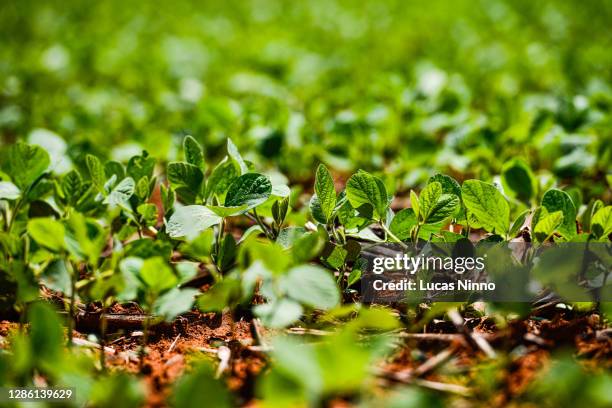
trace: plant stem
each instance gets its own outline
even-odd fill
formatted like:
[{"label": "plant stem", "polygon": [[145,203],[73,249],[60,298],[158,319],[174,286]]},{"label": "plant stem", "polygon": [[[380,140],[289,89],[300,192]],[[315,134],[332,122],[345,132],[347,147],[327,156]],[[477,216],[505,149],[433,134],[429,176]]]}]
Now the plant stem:
[{"label": "plant stem", "polygon": [[156,297],[152,296],[145,311],[146,317],[143,322],[143,335],[139,355],[139,366],[141,373],[144,366],[144,360],[146,352],[146,348],[148,341],[148,330],[150,323],[150,318],[152,306],[155,302],[155,298]]},{"label": "plant stem", "polygon": [[107,327],[106,312],[107,314],[107,304],[104,300],[103,303],[102,313],[100,321],[100,330],[101,334],[100,343],[101,347],[100,354],[100,361],[101,369],[104,373],[106,371],[105,360],[106,333]]},{"label": "plant stem", "polygon": [[268,228],[262,220],[257,213],[256,209],[254,207],[253,212],[253,214],[255,219],[257,223],[262,229],[269,240],[273,240],[275,239],[272,233],[271,234]]},{"label": "plant stem", "polygon": [[383,230],[384,230],[388,237],[392,238],[393,241],[399,244],[403,247],[401,248],[408,248],[408,246],[403,242],[388,229],[384,223],[384,222],[381,221],[379,224],[380,224]]},{"label": "plant stem", "polygon": [[76,285],[78,269],[75,269],[73,265],[69,261],[71,272],[70,276],[71,280],[71,287],[69,308],[68,341],[68,348],[72,347],[73,336],[75,309]]}]

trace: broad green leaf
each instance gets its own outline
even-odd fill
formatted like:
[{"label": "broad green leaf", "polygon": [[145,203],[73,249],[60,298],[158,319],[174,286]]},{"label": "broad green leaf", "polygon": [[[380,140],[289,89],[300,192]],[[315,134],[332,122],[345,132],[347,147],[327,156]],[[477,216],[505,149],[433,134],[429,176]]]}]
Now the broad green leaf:
[{"label": "broad green leaf", "polygon": [[107,161],[104,166],[104,170],[105,178],[109,179],[114,176],[118,180],[125,178],[125,171],[121,163],[114,161]]},{"label": "broad green leaf", "polygon": [[317,169],[314,189],[317,196],[322,213],[325,219],[325,223],[329,223],[333,215],[336,204],[336,195],[333,178],[326,167],[321,163]]},{"label": "broad green leaf", "polygon": [[200,190],[204,176],[201,169],[191,164],[183,162],[172,162],[168,164],[167,171],[167,176],[171,186],[176,189],[184,188],[191,192],[195,196]]},{"label": "broad green leaf", "polygon": [[65,228],[63,224],[58,221],[51,218],[35,218],[30,220],[29,220],[27,228],[28,234],[40,245],[56,252],[65,248]]},{"label": "broad green leaf", "polygon": [[256,173],[246,173],[234,180],[228,190],[225,200],[225,207],[238,207],[246,205],[246,211],[256,207],[266,201],[271,194],[272,186],[269,177]]},{"label": "broad green leaf", "polygon": [[400,211],[395,215],[390,224],[389,228],[393,234],[401,240],[405,240],[410,238],[412,229],[419,223],[412,208],[405,208]]},{"label": "broad green leaf", "polygon": [[462,186],[462,197],[466,207],[481,224],[485,230],[499,234],[505,235],[509,229],[509,205],[503,196],[494,185],[477,180],[466,180]]},{"label": "broad green leaf", "polygon": [[537,185],[537,181],[528,165],[522,159],[512,159],[503,165],[501,176],[502,186],[504,187],[504,191],[510,196],[514,197],[522,201],[529,201],[536,193]]},{"label": "broad green leaf", "polygon": [[166,290],[172,288],[178,283],[178,279],[166,262],[160,257],[153,257],[145,260],[140,271],[140,277],[150,291],[157,294],[160,294]]},{"label": "broad green leaf", "polygon": [[327,219],[321,207],[320,202],[316,194],[311,197],[309,204],[309,209],[312,216],[314,220],[322,224],[327,224]]},{"label": "broad green leaf", "polygon": [[96,156],[87,153],[86,160],[86,164],[93,184],[99,191],[103,191],[106,180],[105,170],[100,161]]},{"label": "broad green leaf", "polygon": [[7,200],[14,200],[20,197],[21,192],[19,188],[12,183],[8,181],[0,181],[0,199]]},{"label": "broad green leaf", "polygon": [[214,194],[221,200],[223,200],[228,189],[232,182],[240,175],[238,170],[232,161],[226,160],[216,166],[208,178],[206,188],[206,198],[208,198]]},{"label": "broad green leaf", "polygon": [[341,245],[338,245],[328,242],[323,252],[321,257],[325,264],[329,267],[333,269],[339,269],[345,264],[348,253]]},{"label": "broad green leaf", "polygon": [[71,170],[62,178],[61,183],[61,189],[66,203],[70,205],[74,205],[82,196],[84,192],[82,179],[79,173],[75,170]]},{"label": "broad green leaf", "polygon": [[221,222],[221,217],[205,206],[192,205],[177,208],[168,221],[166,229],[169,236],[173,238],[185,237],[189,240],[193,239],[206,229]]},{"label": "broad green leaf", "polygon": [[70,293],[71,281],[70,274],[66,266],[66,260],[62,259],[58,259],[51,262],[44,270],[40,277],[43,284],[49,289],[67,294]]},{"label": "broad green leaf", "polygon": [[186,162],[199,168],[203,170],[205,165],[204,160],[203,150],[200,144],[191,136],[187,135],[183,141],[183,146],[185,158]]},{"label": "broad green leaf", "polygon": [[72,162],[70,158],[67,154],[67,144],[61,136],[47,129],[37,128],[39,129],[33,129],[28,135],[27,142],[32,145],[37,145],[44,149],[49,154],[50,162],[48,169],[50,171],[57,175],[62,175],[68,172],[72,167]]},{"label": "broad green leaf", "polygon": [[284,198],[288,197],[291,193],[290,187],[284,184],[277,184],[272,186],[272,188],[271,195],[280,198]]},{"label": "broad green leaf", "polygon": [[389,201],[386,189],[382,181],[378,178],[362,170],[360,170],[348,179],[346,186],[346,195],[352,207],[358,208],[365,204],[372,206],[377,219],[382,219],[386,218]]},{"label": "broad green leaf", "polygon": [[567,239],[570,239],[576,235],[576,209],[570,197],[566,192],[556,189],[551,189],[546,192],[542,198],[541,205],[550,213],[561,211],[563,214],[563,224],[558,229],[559,233]]},{"label": "broad green leaf", "polygon": [[30,353],[36,353],[35,358],[41,362],[44,366],[51,367],[56,367],[60,362],[64,345],[64,336],[62,323],[55,309],[48,303],[38,301],[28,306],[27,314],[30,325],[28,336],[31,347]]},{"label": "broad green leaf", "polygon": [[289,296],[303,304],[313,308],[327,310],[337,305],[340,300],[340,296],[338,288],[330,272],[320,267],[312,265],[304,265],[291,268],[282,284],[286,289]]},{"label": "broad green leaf", "polygon": [[241,296],[241,288],[240,281],[233,278],[224,279],[214,285],[207,291],[203,293],[197,299],[198,308],[203,312],[221,312],[225,309],[234,305],[238,302]]},{"label": "broad green leaf", "polygon": [[240,171],[240,175],[245,175],[248,171],[248,167],[232,140],[229,137],[227,140],[227,148],[228,154],[232,161],[238,166],[238,170]]},{"label": "broad green leaf", "polygon": [[591,225],[591,229],[594,234],[599,238],[604,237],[612,233],[612,206],[606,206],[606,207],[599,209],[592,218]]},{"label": "broad green leaf", "polygon": [[313,233],[307,233],[306,229],[302,227],[290,227],[286,228],[280,229],[276,242],[284,248],[288,248],[293,247],[295,242],[300,238],[311,234]]},{"label": "broad green leaf", "polygon": [[423,189],[419,198],[420,214],[424,222],[429,223],[436,223],[444,220],[455,213],[459,205],[459,198],[454,194],[443,194],[442,185],[438,182],[432,182]]},{"label": "broad green leaf", "polygon": [[543,242],[553,233],[554,233],[563,222],[564,217],[562,211],[557,211],[552,213],[544,215],[540,219],[535,227],[534,232],[535,237],[539,242]]},{"label": "broad green leaf", "polygon": [[161,317],[166,321],[172,321],[179,315],[184,313],[190,311],[194,303],[194,297],[201,292],[193,288],[180,289],[175,287],[170,290],[158,298],[153,306],[153,315]]},{"label": "broad green leaf", "polygon": [[87,259],[92,264],[96,264],[103,249],[106,243],[106,234],[100,225],[94,220],[88,220],[85,216],[78,212],[72,212],[67,220],[66,241],[68,249],[75,257]]},{"label": "broad green leaf", "polygon": [[302,306],[297,302],[293,300],[285,298],[255,306],[253,309],[254,314],[259,317],[265,326],[271,328],[283,328],[293,323],[299,319],[303,312]]},{"label": "broad green leaf", "polygon": [[42,148],[35,145],[29,145],[22,142],[18,142],[9,147],[6,157],[6,162],[2,166],[6,173],[10,175],[12,180],[16,186],[22,190],[26,189],[46,171],[50,163],[50,159],[48,153]]},{"label": "broad green leaf", "polygon": [[104,201],[105,204],[108,204],[112,207],[120,206],[129,208],[129,200],[132,196],[134,192],[135,186],[135,181],[131,177],[127,177],[124,179],[114,187],[108,196]]},{"label": "broad green leaf", "polygon": [[461,198],[461,187],[457,181],[453,178],[447,175],[441,174],[436,174],[428,179],[428,185],[434,182],[438,182],[441,185],[443,194],[453,194]]},{"label": "broad green leaf", "polygon": [[141,155],[132,157],[128,162],[127,169],[127,175],[131,177],[136,181],[140,180],[141,178],[146,176],[150,179],[153,175],[153,173],[156,162],[154,158],[148,155],[147,151],[143,151]]}]

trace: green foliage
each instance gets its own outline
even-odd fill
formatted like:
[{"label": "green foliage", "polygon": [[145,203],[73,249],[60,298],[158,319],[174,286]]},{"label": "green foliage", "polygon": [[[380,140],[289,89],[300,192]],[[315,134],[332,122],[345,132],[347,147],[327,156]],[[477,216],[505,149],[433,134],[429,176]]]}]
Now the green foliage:
[{"label": "green foliage", "polygon": [[528,201],[534,197],[537,191],[537,181],[530,168],[522,159],[514,159],[505,163],[502,169],[501,178],[504,189],[511,196],[523,201]]},{"label": "green foliage", "polygon": [[15,185],[22,190],[29,188],[47,169],[50,164],[50,159],[48,153],[41,147],[27,144],[22,142],[17,142],[8,149],[2,168],[11,178]]},{"label": "green foliage", "polygon": [[246,206],[242,211],[246,211],[256,207],[266,201],[270,196],[272,192],[272,185],[268,177],[257,173],[246,173],[236,178],[229,186],[225,200],[225,207],[237,207]]},{"label": "green foliage", "polygon": [[571,198],[566,192],[556,189],[551,189],[546,192],[542,198],[541,205],[544,208],[550,213],[560,211],[563,215],[563,222],[558,231],[568,240],[576,235],[576,223],[575,223],[577,212]]},{"label": "green foliage", "polygon": [[462,198],[468,211],[472,214],[487,231],[495,232],[499,234],[507,234],[509,227],[509,206],[506,200],[494,185],[477,180],[466,180],[462,186]]},{"label": "green foliage", "polygon": [[[21,313],[31,328],[0,340],[0,385],[22,386],[45,381],[48,385],[78,384],[79,406],[140,406],[146,390],[135,376],[100,373],[85,351],[67,351],[57,312],[38,302],[43,285],[68,309],[81,301],[86,309],[134,300],[155,319],[171,320],[191,309],[195,300],[200,311],[236,317],[258,317],[267,328],[284,328],[295,325],[326,330],[326,336],[276,339],[256,387],[255,403],[267,406],[320,406],[341,403],[382,406],[425,406],[490,404],[499,386],[492,379],[491,392],[476,388],[476,399],[434,396],[416,385],[386,394],[369,392],[375,382],[371,368],[388,355],[388,339],[376,334],[402,327],[393,316],[377,308],[353,303],[366,260],[359,255],[371,243],[494,241],[532,239],[538,245],[544,241],[607,242],[612,232],[610,198],[610,93],[612,55],[609,51],[610,8],[596,2],[485,2],[477,7],[470,1],[446,2],[240,2],[228,4],[182,2],[131,5],[112,0],[82,7],[73,1],[41,5],[26,1],[1,9],[2,45],[0,131],[0,309]],[[564,358],[547,375],[535,378],[519,403],[549,406],[570,405],[609,406],[610,376],[585,374]],[[252,403],[241,395],[234,400],[209,367],[197,365],[180,379],[169,400],[176,406],[227,406]],[[479,387],[509,368],[502,363],[473,369],[466,375],[441,370],[433,376],[457,375],[452,382],[472,382]],[[547,289],[563,282],[564,265],[551,261]],[[450,304],[433,302],[423,321],[445,313]],[[194,277],[208,281],[204,290],[182,287]],[[410,366],[425,358],[413,349]],[[249,397],[253,386],[250,374],[243,389]],[[408,306],[402,322],[411,322],[414,311]],[[493,315],[499,328],[508,323],[500,315]],[[601,303],[602,323],[609,307]]]},{"label": "green foliage", "polygon": [[346,195],[351,206],[358,209],[364,205],[370,206],[374,211],[374,218],[383,221],[386,217],[389,204],[389,198],[383,182],[381,179],[362,170],[360,170],[348,179],[346,186]]},{"label": "green foliage", "polygon": [[326,224],[330,222],[333,216],[336,206],[336,193],[333,179],[327,168],[322,164],[320,164],[316,172],[314,188],[323,221]]}]

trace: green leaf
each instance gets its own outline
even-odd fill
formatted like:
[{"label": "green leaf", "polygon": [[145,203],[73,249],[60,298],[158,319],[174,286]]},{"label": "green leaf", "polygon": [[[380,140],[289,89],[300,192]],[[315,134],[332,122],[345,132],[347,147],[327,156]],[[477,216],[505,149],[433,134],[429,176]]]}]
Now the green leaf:
[{"label": "green leaf", "polygon": [[530,168],[522,159],[512,159],[503,165],[501,176],[502,186],[507,194],[522,201],[528,201],[535,195],[537,187],[537,181]]},{"label": "green leaf", "polygon": [[591,221],[593,216],[602,208],[605,206],[602,201],[598,199],[592,199],[589,203],[583,214],[582,219],[582,225],[583,231],[592,231],[592,225]]},{"label": "green leaf", "polygon": [[517,217],[510,228],[509,235],[511,238],[517,236],[525,222],[527,218],[530,213],[530,210],[526,210],[517,216]]},{"label": "green leaf", "polygon": [[80,174],[75,170],[71,170],[62,178],[61,183],[61,188],[66,203],[70,205],[74,205],[83,195],[84,191],[83,184]]},{"label": "green leaf", "polygon": [[93,185],[100,191],[104,191],[104,185],[106,181],[105,170],[100,161],[97,157],[87,153],[86,158],[86,163]]},{"label": "green leaf", "polygon": [[462,197],[466,207],[473,216],[481,223],[483,228],[487,231],[505,235],[508,231],[509,227],[509,205],[503,196],[494,185],[477,180],[468,180],[463,183],[462,190]]},{"label": "green leaf", "polygon": [[570,239],[576,235],[576,209],[570,197],[566,192],[556,189],[551,189],[546,192],[542,198],[541,205],[550,213],[561,211],[563,214],[563,224],[558,228],[558,232],[567,239]]},{"label": "green leaf", "polygon": [[150,291],[154,293],[159,294],[173,287],[178,283],[178,279],[166,262],[160,257],[153,257],[145,260],[140,271],[140,277]]},{"label": "green leaf", "polygon": [[301,305],[295,301],[283,298],[279,300],[255,306],[253,309],[254,314],[259,317],[265,326],[271,328],[283,328],[293,323],[299,319],[303,313],[303,309]]},{"label": "green leaf", "polygon": [[279,226],[283,224],[287,215],[289,207],[289,197],[274,202],[271,209],[273,218],[275,223]]},{"label": "green leaf", "polygon": [[65,228],[63,224],[51,218],[36,218],[29,220],[27,227],[28,234],[40,245],[56,252],[65,248]]},{"label": "green leaf", "polygon": [[50,163],[50,159],[48,153],[40,147],[35,145],[29,145],[22,142],[18,142],[9,147],[6,157],[6,162],[3,167],[16,186],[23,190],[27,188],[43,174],[47,169]]},{"label": "green leaf", "polygon": [[599,209],[592,218],[591,223],[591,229],[595,236],[599,238],[604,237],[612,233],[612,206],[606,206],[606,207]]},{"label": "green leaf", "polygon": [[12,183],[7,181],[0,181],[0,199],[9,200],[14,200],[20,197],[21,192],[19,188]]},{"label": "green leaf", "polygon": [[327,219],[322,209],[318,198],[316,194],[311,197],[309,204],[309,210],[314,220],[322,224],[327,224]]},{"label": "green leaf", "polygon": [[205,165],[204,162],[204,157],[203,150],[200,144],[191,136],[187,134],[183,141],[183,147],[184,151],[185,159],[188,163],[197,167],[203,170]]},{"label": "green leaf", "polygon": [[301,303],[310,307],[325,310],[329,309],[337,305],[340,300],[340,296],[338,288],[330,272],[320,267],[312,265],[302,265],[290,269],[283,282],[283,286],[286,287],[288,295],[293,299]]},{"label": "green leaf", "polygon": [[202,312],[221,312],[228,307],[234,306],[239,301],[241,294],[241,290],[240,281],[236,279],[230,278],[221,281],[212,286],[210,289],[198,297],[197,301],[198,307]]},{"label": "green leaf", "polygon": [[156,162],[154,158],[149,156],[147,152],[143,150],[142,155],[132,157],[129,161],[127,167],[127,175],[131,177],[137,181],[146,176],[150,179],[153,175],[153,173]]},{"label": "green leaf", "polygon": [[67,294],[70,290],[71,282],[70,274],[66,267],[66,260],[62,259],[58,259],[51,262],[44,270],[40,277],[43,284],[49,289]]},{"label": "green leaf", "polygon": [[206,207],[213,211],[217,215],[223,218],[230,217],[242,214],[248,210],[248,207],[245,203],[245,205],[237,207],[216,206],[212,205],[207,205]]},{"label": "green leaf", "polygon": [[30,329],[28,333],[28,337],[32,348],[30,352],[35,354],[35,358],[41,362],[43,366],[52,367],[56,367],[60,362],[64,344],[64,339],[63,328],[59,317],[55,309],[50,305],[44,302],[35,302],[28,307],[27,313],[30,324]]},{"label": "green leaf", "polygon": [[228,190],[225,200],[225,207],[238,207],[246,205],[245,211],[256,207],[266,201],[271,194],[272,189],[272,185],[268,177],[257,173],[246,173],[234,180]]},{"label": "green leaf", "polygon": [[347,250],[341,246],[328,242],[323,252],[322,257],[326,265],[334,269],[339,269],[345,264],[346,258],[348,254]]},{"label": "green leaf", "polygon": [[360,170],[348,179],[346,186],[346,195],[352,207],[358,208],[365,204],[372,206],[378,220],[386,218],[389,201],[384,183],[378,178],[362,170]]},{"label": "green leaf", "polygon": [[115,176],[117,180],[121,180],[121,179],[125,178],[125,171],[121,163],[114,161],[107,161],[104,166],[104,172],[106,179],[108,179]]},{"label": "green leaf", "polygon": [[147,203],[137,206],[137,213],[140,215],[146,226],[154,226],[157,222],[158,213],[156,205],[151,203]]},{"label": "green leaf", "polygon": [[224,161],[217,165],[213,170],[207,181],[206,192],[206,198],[208,198],[214,194],[221,200],[225,199],[225,195],[231,184],[239,175],[239,171],[232,161]]},{"label": "green leaf", "polygon": [[166,229],[169,236],[173,238],[185,237],[189,240],[193,239],[206,229],[221,222],[221,217],[205,206],[193,205],[178,207],[168,221]]},{"label": "green leaf", "polygon": [[248,171],[248,167],[232,140],[229,137],[227,140],[227,148],[228,154],[231,160],[237,165],[240,175],[245,175]]},{"label": "green leaf", "polygon": [[419,199],[416,193],[412,190],[410,192],[410,204],[416,218],[418,219],[420,216]]},{"label": "green leaf", "polygon": [[167,171],[167,176],[171,186],[176,189],[185,189],[190,193],[191,201],[201,190],[201,186],[204,179],[204,176],[201,169],[191,164],[183,162],[172,162],[168,164]]},{"label": "green leaf", "polygon": [[173,288],[157,299],[153,307],[153,312],[155,316],[160,316],[166,321],[172,321],[179,315],[184,313],[190,311],[194,303],[194,297],[201,292],[193,288],[187,288],[183,289]]},{"label": "green leaf", "polygon": [[550,235],[554,233],[557,229],[563,222],[564,216],[562,211],[557,211],[552,213],[541,216],[535,227],[534,231],[534,235],[536,239],[540,242],[544,242]]},{"label": "green leaf", "polygon": [[395,215],[390,224],[389,228],[394,235],[402,241],[410,238],[412,229],[419,223],[412,208],[406,208],[401,210]]},{"label": "green leaf", "polygon": [[135,184],[134,179],[127,177],[124,179],[114,187],[108,196],[104,201],[105,204],[108,204],[112,207],[120,206],[129,208],[129,200],[132,196],[134,192]]},{"label": "green leaf", "polygon": [[187,408],[213,407],[218,408],[228,408],[233,406],[231,396],[221,380],[215,379],[213,371],[206,362],[201,362],[194,370],[179,379],[172,394],[173,406]]},{"label": "green leaf", "polygon": [[453,194],[461,198],[461,187],[457,181],[453,178],[447,175],[440,174],[436,174],[428,180],[428,184],[435,182],[437,182],[441,184],[443,194]]},{"label": "green leaf", "polygon": [[336,204],[336,195],[333,178],[327,168],[321,163],[317,169],[314,189],[319,202],[320,207],[326,223],[330,222],[334,212]]},{"label": "green leaf", "polygon": [[443,194],[442,185],[438,182],[432,182],[423,189],[419,198],[420,214],[424,222],[429,223],[436,223],[442,221],[451,216],[456,212],[459,204],[459,198],[454,194]]}]

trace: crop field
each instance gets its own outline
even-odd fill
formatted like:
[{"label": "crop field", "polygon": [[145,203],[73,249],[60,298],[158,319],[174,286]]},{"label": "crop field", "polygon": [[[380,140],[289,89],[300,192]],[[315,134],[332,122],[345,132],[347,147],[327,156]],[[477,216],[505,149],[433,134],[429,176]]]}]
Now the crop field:
[{"label": "crop field", "polygon": [[0,407],[377,407],[612,407],[612,24],[612,3],[604,0],[373,1],[324,0],[304,1],[55,1],[7,0],[0,2]]}]

